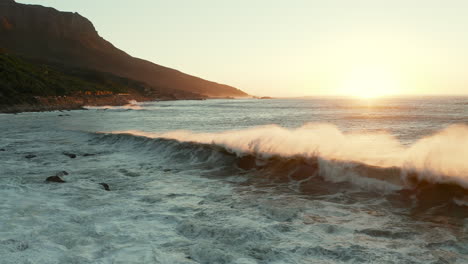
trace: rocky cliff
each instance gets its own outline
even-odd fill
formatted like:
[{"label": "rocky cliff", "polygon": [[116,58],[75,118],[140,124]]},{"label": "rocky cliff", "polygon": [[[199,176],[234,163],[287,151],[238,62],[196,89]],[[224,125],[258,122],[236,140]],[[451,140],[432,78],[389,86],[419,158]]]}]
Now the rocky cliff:
[{"label": "rocky cliff", "polygon": [[16,55],[44,63],[91,69],[103,72],[107,72],[146,83],[150,86],[159,89],[172,89],[185,91],[211,97],[237,97],[248,96],[244,92],[231,86],[215,83],[140,59],[133,57],[118,49],[100,36],[90,21],[77,13],[67,12],[61,12],[54,9],[36,5],[19,4],[12,0],[0,0],[0,47]]}]

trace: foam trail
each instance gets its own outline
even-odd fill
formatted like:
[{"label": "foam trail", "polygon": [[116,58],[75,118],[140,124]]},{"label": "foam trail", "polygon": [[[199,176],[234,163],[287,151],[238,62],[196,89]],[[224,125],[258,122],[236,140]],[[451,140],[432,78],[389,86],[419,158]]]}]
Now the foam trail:
[{"label": "foam trail", "polygon": [[92,110],[94,109],[97,110],[109,109],[116,110],[141,110],[143,109],[139,103],[135,100],[132,100],[128,101],[128,104],[121,106],[112,106],[108,105],[104,106],[84,106],[84,108]]},{"label": "foam trail", "polygon": [[153,138],[173,139],[184,142],[193,142],[218,145],[223,147],[239,156],[250,154],[266,159],[274,156],[287,157],[301,156],[306,158],[319,157],[326,160],[361,163],[372,166],[401,168],[408,172],[417,171],[419,179],[435,183],[456,183],[468,189],[468,163],[466,159],[468,155],[468,125],[455,125],[448,127],[433,135],[419,140],[409,147],[403,145],[393,136],[387,133],[343,133],[335,126],[328,124],[307,124],[297,129],[288,129],[273,125],[240,130],[215,133],[197,133],[189,131],[174,131],[162,133],[151,133],[133,130],[125,131],[116,131],[111,133],[124,133]]}]

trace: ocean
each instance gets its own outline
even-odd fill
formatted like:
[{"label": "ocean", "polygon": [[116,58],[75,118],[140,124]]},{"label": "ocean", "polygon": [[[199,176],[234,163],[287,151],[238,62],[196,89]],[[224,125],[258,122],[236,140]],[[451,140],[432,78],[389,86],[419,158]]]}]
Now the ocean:
[{"label": "ocean", "polygon": [[[90,107],[86,110],[59,112],[0,114],[0,263],[114,263],[241,263],[468,263],[468,97],[409,97],[365,99],[339,98],[202,100],[193,101],[134,102],[122,107]],[[46,177],[59,175],[66,183],[45,182]],[[106,183],[110,190],[106,191],[100,183]]]}]

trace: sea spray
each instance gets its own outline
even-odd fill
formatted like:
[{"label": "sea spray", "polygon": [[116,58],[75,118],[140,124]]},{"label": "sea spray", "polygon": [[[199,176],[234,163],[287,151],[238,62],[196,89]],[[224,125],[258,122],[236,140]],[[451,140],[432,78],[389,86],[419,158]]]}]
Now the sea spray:
[{"label": "sea spray", "polygon": [[[220,146],[240,157],[247,155],[254,155],[261,159],[268,159],[276,156],[286,158],[295,157],[312,158],[319,157],[328,161],[357,163],[384,168],[396,167],[402,170],[401,176],[406,177],[410,172],[415,171],[419,180],[424,180],[435,183],[456,183],[468,189],[468,163],[466,159],[468,155],[468,125],[452,125],[430,136],[418,140],[410,146],[404,146],[393,136],[385,132],[373,133],[362,132],[356,133],[343,133],[335,126],[328,124],[307,124],[295,129],[288,129],[274,125],[251,128],[242,130],[228,131],[216,133],[199,133],[188,131],[174,131],[162,133],[153,133],[134,130],[111,132],[118,134],[129,134],[153,138],[160,138],[177,140],[183,142],[193,142]],[[389,180],[394,182],[394,178]]]}]

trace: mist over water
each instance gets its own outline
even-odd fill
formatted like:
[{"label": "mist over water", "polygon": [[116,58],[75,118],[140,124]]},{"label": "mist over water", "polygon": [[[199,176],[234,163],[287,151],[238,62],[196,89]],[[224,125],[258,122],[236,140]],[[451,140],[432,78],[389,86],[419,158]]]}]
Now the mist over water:
[{"label": "mist over water", "polygon": [[[0,163],[0,234],[1,263],[466,263],[468,254],[468,97],[438,98],[384,98],[371,101],[339,98],[256,100],[222,100],[131,103],[123,107],[104,107],[81,111],[1,115]],[[63,170],[69,172],[63,184],[46,184],[45,178]],[[109,184],[111,191],[102,190],[101,181]],[[63,152],[76,154],[77,158],[71,159]],[[37,156],[30,159],[25,158],[29,153]]]}]

